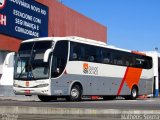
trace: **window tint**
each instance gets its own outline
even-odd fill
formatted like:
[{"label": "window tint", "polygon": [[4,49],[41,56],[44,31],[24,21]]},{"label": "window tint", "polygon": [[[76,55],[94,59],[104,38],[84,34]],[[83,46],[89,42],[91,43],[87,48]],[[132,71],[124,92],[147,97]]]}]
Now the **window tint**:
[{"label": "window tint", "polygon": [[146,64],[146,69],[151,69],[153,65],[152,60],[152,58],[151,57],[147,57],[145,58],[146,62],[147,66]]},{"label": "window tint", "polygon": [[30,49],[34,48],[35,50],[40,49],[47,49],[51,48],[52,42],[53,41],[41,41],[39,42],[26,42],[21,44],[19,51],[29,50]]},{"label": "window tint", "polygon": [[73,61],[73,60],[75,61],[78,60],[76,61],[80,60],[83,61],[84,57],[84,50],[82,49],[84,49],[82,45],[83,44],[71,42],[70,47],[71,45],[70,50],[70,60]]},{"label": "window tint", "polygon": [[68,48],[68,42],[66,41],[61,41],[57,42],[53,52],[52,64],[51,73],[51,77],[59,77],[57,76],[61,75],[65,68],[67,62]]},{"label": "window tint", "polygon": [[150,57],[139,55],[122,51],[109,49],[107,48],[103,48],[95,46],[79,43],[71,42],[70,47],[70,60],[73,61],[82,61],[93,62],[105,64],[117,65],[121,66],[134,67],[148,69],[152,68],[152,58]]},{"label": "window tint", "polygon": [[114,51],[113,50],[112,56],[113,60],[113,64],[118,65],[123,65],[123,56],[122,52]]},{"label": "window tint", "polygon": [[111,51],[108,49],[103,48],[102,50],[102,54],[103,58],[102,59],[102,63],[107,64],[112,64],[112,62]]},{"label": "window tint", "polygon": [[134,58],[132,54],[130,53],[125,52],[123,55],[124,55],[124,64],[123,62],[124,66],[132,67],[134,64]]},{"label": "window tint", "polygon": [[135,62],[134,67],[141,68],[148,69],[152,68],[152,58],[146,56],[136,55],[135,56]]},{"label": "window tint", "polygon": [[89,45],[86,45],[84,44],[71,42],[70,53],[70,60],[73,61],[73,60],[76,61],[81,60],[81,61],[96,62],[100,62],[102,61],[101,56],[101,49],[98,47],[93,46]]},{"label": "window tint", "polygon": [[85,47],[84,46],[85,50],[85,55],[84,53],[85,57],[85,61],[92,62],[99,62],[97,63],[101,62],[101,51],[99,47],[87,45],[84,45]]}]

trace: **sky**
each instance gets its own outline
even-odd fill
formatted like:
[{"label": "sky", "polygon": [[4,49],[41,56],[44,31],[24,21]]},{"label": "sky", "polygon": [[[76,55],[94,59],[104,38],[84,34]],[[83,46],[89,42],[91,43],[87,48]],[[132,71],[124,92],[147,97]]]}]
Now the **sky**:
[{"label": "sky", "polygon": [[145,51],[152,51],[156,49],[154,48],[159,48],[159,53],[160,51],[160,0],[60,0],[64,3],[63,4],[80,13],[107,27],[107,44],[126,49],[130,50]]}]

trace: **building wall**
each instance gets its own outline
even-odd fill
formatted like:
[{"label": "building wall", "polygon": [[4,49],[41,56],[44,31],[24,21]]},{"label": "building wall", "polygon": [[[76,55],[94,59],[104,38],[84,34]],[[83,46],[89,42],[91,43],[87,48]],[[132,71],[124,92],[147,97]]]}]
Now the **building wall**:
[{"label": "building wall", "polygon": [[[60,3],[55,0],[35,0],[49,7],[49,30],[48,36],[79,36],[83,37],[97,40],[105,42],[107,41],[107,31],[106,27],[86,17],[67,7]],[[22,40],[18,39],[4,35],[0,34],[0,50],[15,51],[17,51],[19,45],[21,41]]]},{"label": "building wall", "polygon": [[0,34],[0,50],[11,51],[17,51],[18,48],[21,41],[22,40],[11,37],[8,37],[10,36]]},{"label": "building wall", "polygon": [[47,6],[49,6],[49,36],[79,36],[88,38],[93,39],[95,39],[101,41],[106,42],[107,38],[106,34],[106,27],[98,23],[71,9],[58,2],[55,0],[36,0],[39,2]]}]

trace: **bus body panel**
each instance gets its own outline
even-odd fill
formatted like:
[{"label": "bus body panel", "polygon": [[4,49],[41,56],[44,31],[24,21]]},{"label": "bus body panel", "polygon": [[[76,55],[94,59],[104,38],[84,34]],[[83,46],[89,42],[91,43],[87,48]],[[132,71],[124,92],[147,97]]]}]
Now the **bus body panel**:
[{"label": "bus body panel", "polygon": [[[95,77],[76,75],[66,74],[68,75],[63,75],[63,76],[57,79],[52,79],[51,82],[51,94],[55,96],[65,96],[70,95],[70,89],[75,82],[79,82],[82,86],[83,90],[83,95],[100,95],[98,96],[105,95],[117,95],[118,90],[120,86],[122,79],[123,78],[118,78],[100,77]],[[152,78],[150,79],[140,79],[140,81],[138,85],[139,91],[139,95],[150,94],[152,94],[152,84],[153,86]],[[131,90],[126,83],[124,83],[120,94],[118,95],[130,95],[130,90]]]},{"label": "bus body panel", "polygon": [[[51,94],[60,96],[61,95],[69,95],[70,93],[70,87],[71,89],[73,83],[78,82],[82,85],[83,91],[83,95],[117,95],[119,89],[122,81],[125,75],[125,74],[127,67],[111,65],[101,65],[96,63],[92,63],[76,61],[72,62],[73,61],[69,61],[67,64],[66,70],[65,71],[66,73],[60,77],[55,79],[52,79],[51,82]],[[137,85],[139,89],[139,93],[140,95],[147,94],[151,94],[152,92],[153,79],[152,74],[152,69],[148,70],[142,70],[141,76],[140,77],[138,83],[134,83],[134,74],[136,73],[131,73],[133,74],[133,78],[130,80],[133,85]],[[95,74],[97,75],[92,74],[90,75],[83,72],[83,63],[88,64],[91,66],[98,67],[98,73]],[[127,86],[129,85],[125,81],[122,87],[122,89],[119,95],[130,95],[131,87]],[[91,73],[93,72],[91,71],[90,71]],[[100,73],[102,74],[97,74]]]}]

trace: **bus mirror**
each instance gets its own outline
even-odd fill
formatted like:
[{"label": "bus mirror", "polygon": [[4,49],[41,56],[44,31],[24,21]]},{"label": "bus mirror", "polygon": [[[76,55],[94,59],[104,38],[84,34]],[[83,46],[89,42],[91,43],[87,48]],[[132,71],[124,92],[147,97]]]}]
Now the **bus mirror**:
[{"label": "bus mirror", "polygon": [[52,49],[47,49],[44,54],[43,62],[48,62],[48,60],[49,56],[52,51]]},{"label": "bus mirror", "polygon": [[8,65],[9,65],[11,61],[13,64],[15,53],[16,52],[11,52],[9,53],[8,53],[5,60],[5,64]]}]

